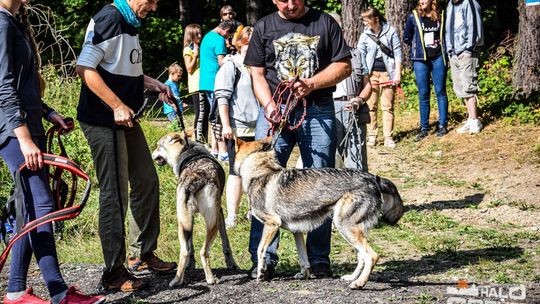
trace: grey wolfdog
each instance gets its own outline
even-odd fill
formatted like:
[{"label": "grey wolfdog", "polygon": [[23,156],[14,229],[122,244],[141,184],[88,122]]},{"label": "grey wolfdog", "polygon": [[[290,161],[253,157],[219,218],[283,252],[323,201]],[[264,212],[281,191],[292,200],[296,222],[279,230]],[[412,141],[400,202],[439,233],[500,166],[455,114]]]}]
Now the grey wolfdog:
[{"label": "grey wolfdog", "polygon": [[362,288],[366,283],[379,257],[366,241],[369,229],[376,225],[379,217],[389,224],[396,224],[403,214],[403,205],[402,200],[394,184],[387,179],[354,169],[336,169],[330,168],[308,169],[285,169],[277,161],[269,143],[265,141],[244,142],[237,139],[237,152],[235,162],[235,170],[242,177],[243,189],[248,194],[253,215],[264,223],[263,234],[258,249],[258,280],[263,279],[266,270],[264,260],[267,249],[280,227],[284,228],[294,233],[301,271],[294,277],[307,279],[310,275],[310,268],[303,233],[311,231],[323,224],[327,218],[332,217],[335,226],[341,234],[357,251],[358,264],[353,273],[342,277],[343,280],[352,281],[349,286],[352,290]]},{"label": "grey wolfdog", "polygon": [[180,245],[180,254],[177,272],[175,277],[168,286],[183,285],[185,269],[188,263],[188,258],[193,256],[192,234],[194,213],[199,212],[204,219],[206,226],[206,237],[204,245],[200,251],[200,255],[207,283],[215,284],[220,281],[213,275],[209,262],[209,254],[210,248],[219,230],[222,242],[223,252],[228,270],[238,268],[234,260],[226,231],[224,217],[221,202],[225,181],[225,174],[221,166],[203,145],[189,140],[181,133],[170,133],[159,140],[156,148],[152,155],[153,159],[160,165],[167,164],[171,166],[177,178],[177,206],[178,234]]}]

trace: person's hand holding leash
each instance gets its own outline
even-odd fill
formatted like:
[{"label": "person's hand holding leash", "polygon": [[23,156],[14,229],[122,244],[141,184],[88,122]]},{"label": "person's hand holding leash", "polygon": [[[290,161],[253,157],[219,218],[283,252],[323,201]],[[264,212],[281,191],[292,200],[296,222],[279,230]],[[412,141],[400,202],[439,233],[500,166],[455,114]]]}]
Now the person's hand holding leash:
[{"label": "person's hand holding leash", "polygon": [[298,78],[294,83],[292,87],[292,91],[293,91],[295,97],[299,99],[304,97],[310,94],[314,89],[314,87],[312,81],[308,78],[309,79],[302,78]]},{"label": "person's hand holding leash", "polygon": [[348,103],[342,108],[347,111],[352,111],[354,112],[358,110],[360,106],[364,103],[364,101],[362,97],[354,97],[350,99],[349,103]]},{"label": "person's hand holding leash", "polygon": [[132,110],[123,103],[121,103],[115,108],[113,110],[114,119],[116,124],[129,127],[133,127],[132,117],[136,114]]},{"label": "person's hand holding leash", "polygon": [[232,139],[234,138],[233,134],[233,130],[231,126],[229,125],[223,125],[222,128],[222,134],[223,138],[228,139]]},{"label": "person's hand holding leash", "polygon": [[159,100],[173,107],[175,112],[178,112],[178,107],[177,107],[175,98],[172,92],[168,86],[166,86],[165,90],[161,91],[161,92],[159,95]]}]

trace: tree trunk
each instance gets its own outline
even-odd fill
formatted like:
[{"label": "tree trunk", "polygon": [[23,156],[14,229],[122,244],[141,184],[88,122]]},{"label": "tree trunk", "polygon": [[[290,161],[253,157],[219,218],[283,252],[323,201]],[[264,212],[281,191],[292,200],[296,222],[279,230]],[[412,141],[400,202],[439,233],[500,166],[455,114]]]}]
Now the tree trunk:
[{"label": "tree trunk", "polygon": [[345,40],[349,46],[356,47],[359,38],[362,32],[363,28],[363,24],[361,18],[361,10],[367,6],[367,0],[342,0],[342,7],[341,12],[342,26]]},{"label": "tree trunk", "polygon": [[188,23],[188,9],[187,5],[186,0],[179,0],[179,20],[181,23],[183,29]]},{"label": "tree trunk", "polygon": [[525,98],[530,96],[534,92],[540,92],[540,30],[538,30],[538,24],[540,24],[540,6],[525,6],[525,0],[519,0],[519,29],[517,43],[517,49],[515,57],[513,76],[513,87],[515,92]]},{"label": "tree trunk", "polygon": [[255,24],[257,20],[261,18],[262,17],[263,7],[263,0],[246,0],[246,24],[251,26]]},{"label": "tree trunk", "polygon": [[[406,21],[407,15],[413,10],[417,3],[417,1],[405,0],[387,0],[385,5],[386,15],[389,24],[393,26],[397,31],[399,35],[401,41],[403,41],[403,34]],[[403,66],[410,67],[409,57],[410,53],[410,47],[407,45],[402,43],[403,61]]]}]

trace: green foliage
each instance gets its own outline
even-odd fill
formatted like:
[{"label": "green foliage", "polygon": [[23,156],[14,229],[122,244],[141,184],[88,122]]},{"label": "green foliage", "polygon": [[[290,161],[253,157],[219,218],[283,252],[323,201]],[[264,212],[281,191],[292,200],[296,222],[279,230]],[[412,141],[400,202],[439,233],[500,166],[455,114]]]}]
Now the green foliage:
[{"label": "green foliage", "polygon": [[176,20],[150,16],[145,19],[140,32],[140,39],[143,50],[143,68],[145,72],[154,77],[158,76],[160,72],[171,64],[176,61],[183,66],[182,54],[183,44],[183,30],[180,22]]},{"label": "green foliage", "polygon": [[385,13],[385,0],[368,0],[368,4],[371,6],[372,6],[378,10],[384,15]]},{"label": "green foliage", "polygon": [[309,1],[308,5],[311,7],[327,12],[337,12],[341,11],[341,6],[342,8],[341,1],[339,0],[328,0],[326,1]]},{"label": "green foliage", "polygon": [[514,93],[511,85],[512,81],[512,66],[511,57],[505,56],[497,60],[492,60],[484,65],[479,71],[478,77],[480,90],[479,105],[485,118],[492,119],[503,116],[506,122],[531,123],[540,123],[540,101],[536,95],[526,100],[515,100]]}]

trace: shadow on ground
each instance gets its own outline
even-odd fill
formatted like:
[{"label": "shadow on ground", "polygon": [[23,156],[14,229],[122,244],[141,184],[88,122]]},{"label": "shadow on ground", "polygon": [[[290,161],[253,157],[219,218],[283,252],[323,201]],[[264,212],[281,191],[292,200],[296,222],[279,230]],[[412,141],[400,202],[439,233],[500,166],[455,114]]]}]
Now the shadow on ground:
[{"label": "shadow on ground", "polygon": [[483,200],[486,194],[481,193],[477,193],[477,194],[465,196],[463,199],[442,201],[434,201],[428,204],[416,205],[408,205],[405,207],[406,211],[413,210],[417,211],[428,210],[435,210],[456,209],[460,209],[469,208],[472,206],[478,206]]}]

